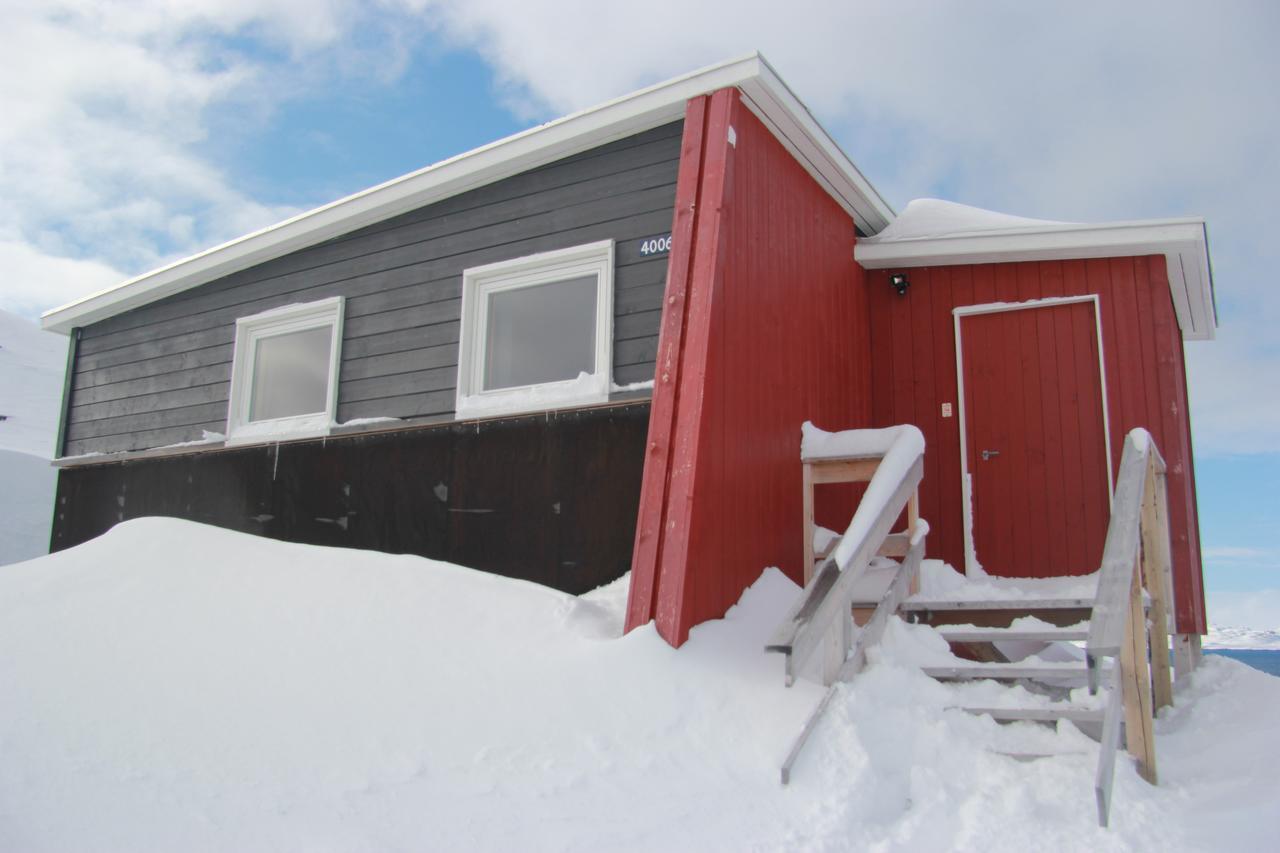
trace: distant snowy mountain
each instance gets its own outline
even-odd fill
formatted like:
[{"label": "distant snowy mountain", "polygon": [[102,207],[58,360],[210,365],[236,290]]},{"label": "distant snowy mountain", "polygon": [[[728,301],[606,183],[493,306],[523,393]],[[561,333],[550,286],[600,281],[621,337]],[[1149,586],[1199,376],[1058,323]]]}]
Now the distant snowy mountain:
[{"label": "distant snowy mountain", "polygon": [[12,314],[0,310],[0,496],[0,566],[47,553],[57,473],[47,461],[53,456],[67,347],[66,338],[41,331],[37,326]]},{"label": "distant snowy mountain", "polygon": [[1216,626],[1211,626],[1203,644],[1205,648],[1234,649],[1280,650],[1280,631],[1233,627]]}]

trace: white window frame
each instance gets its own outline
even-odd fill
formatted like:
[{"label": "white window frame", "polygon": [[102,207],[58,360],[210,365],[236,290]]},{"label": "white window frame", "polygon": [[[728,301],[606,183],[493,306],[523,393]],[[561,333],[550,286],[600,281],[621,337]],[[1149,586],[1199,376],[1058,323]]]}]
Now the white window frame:
[{"label": "white window frame", "polygon": [[[333,425],[336,408],[344,307],[344,298],[339,296],[313,302],[289,305],[237,319],[227,426],[227,444],[234,444],[279,437],[295,438],[327,435]],[[332,329],[328,368],[328,387],[324,411],[301,415],[250,421],[249,414],[258,341],[273,336],[325,327]]]},{"label": "white window frame", "polygon": [[[458,419],[555,409],[607,401],[611,385],[613,330],[614,241],[610,239],[485,265],[464,270],[463,279],[459,363],[455,415]],[[595,371],[573,379],[485,391],[483,387],[490,296],[496,293],[584,276],[597,275],[595,346]]]}]

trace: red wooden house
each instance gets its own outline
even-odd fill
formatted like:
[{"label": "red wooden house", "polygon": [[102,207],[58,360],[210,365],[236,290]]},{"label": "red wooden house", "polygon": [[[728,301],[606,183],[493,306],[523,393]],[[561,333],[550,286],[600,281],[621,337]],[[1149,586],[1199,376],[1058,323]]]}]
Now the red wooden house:
[{"label": "red wooden house", "polygon": [[[632,569],[628,627],[651,621],[676,646],[698,622],[721,616],[768,565],[802,580],[801,423],[837,430],[913,423],[928,440],[921,512],[933,523],[929,556],[1002,575],[1082,574],[1097,569],[1121,435],[1136,425],[1150,429],[1169,464],[1178,632],[1206,631],[1182,341],[1213,337],[1214,317],[1204,222],[1192,220],[1080,225],[1021,220],[936,202],[914,203],[897,216],[758,54],[703,70],[496,142],[162,268],[45,315],[44,327],[72,336],[59,448],[61,467],[52,547],[69,547],[130,516],[167,513],[295,541],[424,554],[581,592]],[[818,503],[818,520],[837,529],[848,523],[848,502]]]},{"label": "red wooden house", "polygon": [[[1100,562],[1123,436],[1133,427],[1147,427],[1169,464],[1177,631],[1202,635],[1206,628],[1182,341],[1213,338],[1215,319],[1204,222],[1190,219],[1084,225],[1020,219],[942,202],[914,202],[886,228],[867,235],[865,226],[739,89],[727,88],[689,102],[633,568],[628,626],[655,619],[662,636],[679,645],[695,623],[721,615],[764,566],[775,565],[801,581],[800,423],[809,419],[829,429],[915,424],[928,441],[920,513],[933,521],[930,556],[997,575],[1045,577],[1093,572]],[[848,522],[848,506],[818,504],[818,517],[839,530]]]}]

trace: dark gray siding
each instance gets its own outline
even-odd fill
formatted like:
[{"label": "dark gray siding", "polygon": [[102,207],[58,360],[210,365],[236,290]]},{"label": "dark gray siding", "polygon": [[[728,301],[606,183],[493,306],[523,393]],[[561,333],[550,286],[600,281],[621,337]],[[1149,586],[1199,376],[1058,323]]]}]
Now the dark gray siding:
[{"label": "dark gray siding", "polygon": [[236,319],[274,307],[342,295],[346,303],[337,421],[369,417],[446,417],[453,412],[458,354],[461,272],[472,266],[608,238],[616,239],[614,382],[622,384],[652,379],[667,258],[639,256],[638,240],[670,231],[682,127],[680,121],[495,183],[268,262],[85,328],[74,368],[66,454],[138,450],[198,439],[203,431],[224,431]]}]

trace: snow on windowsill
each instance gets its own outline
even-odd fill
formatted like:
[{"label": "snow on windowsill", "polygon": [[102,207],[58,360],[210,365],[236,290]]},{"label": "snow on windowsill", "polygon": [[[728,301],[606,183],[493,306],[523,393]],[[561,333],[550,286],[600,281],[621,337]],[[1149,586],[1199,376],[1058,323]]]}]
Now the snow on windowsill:
[{"label": "snow on windowsill", "polygon": [[602,376],[582,372],[575,379],[486,392],[458,397],[454,416],[459,420],[504,415],[526,414],[608,401],[607,383]]}]

